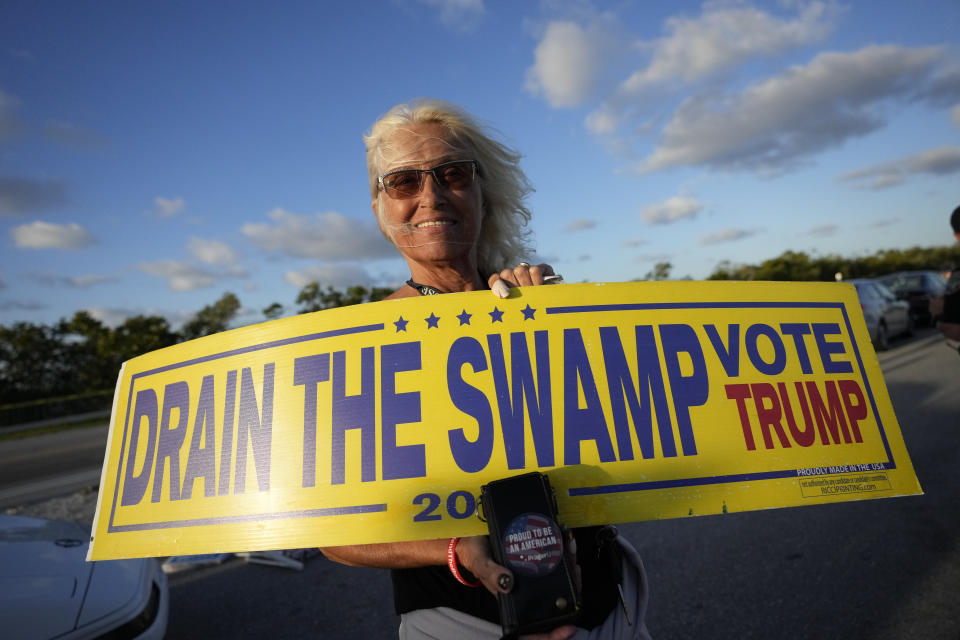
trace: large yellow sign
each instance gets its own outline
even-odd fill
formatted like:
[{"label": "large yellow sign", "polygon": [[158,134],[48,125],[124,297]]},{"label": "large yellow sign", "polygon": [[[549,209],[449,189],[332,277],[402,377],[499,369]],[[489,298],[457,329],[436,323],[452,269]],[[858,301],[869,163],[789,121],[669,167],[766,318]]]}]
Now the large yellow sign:
[{"label": "large yellow sign", "polygon": [[921,493],[852,286],[843,284],[673,282],[565,285],[519,289],[506,301],[482,292],[421,297],[336,309],[250,326],[149,353],[125,363],[118,382],[90,554],[91,559],[307,547],[448,537],[485,532],[475,513],[479,487],[489,481],[534,470],[546,472],[557,492],[561,520],[571,526],[687,516]]}]

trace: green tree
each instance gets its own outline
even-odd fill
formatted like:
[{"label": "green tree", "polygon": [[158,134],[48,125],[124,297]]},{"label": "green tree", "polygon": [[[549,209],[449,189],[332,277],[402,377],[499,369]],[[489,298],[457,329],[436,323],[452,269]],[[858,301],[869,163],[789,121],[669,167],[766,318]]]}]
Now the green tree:
[{"label": "green tree", "polygon": [[226,292],[218,301],[201,309],[194,317],[183,326],[180,333],[184,340],[189,340],[224,331],[228,328],[231,321],[236,315],[240,307],[240,302],[236,295],[231,292]]},{"label": "green tree", "polygon": [[279,303],[275,302],[270,305],[262,310],[263,314],[267,320],[273,320],[278,318],[282,316],[284,311],[284,307]]},{"label": "green tree", "polygon": [[295,302],[299,305],[298,314],[307,313],[332,308],[347,306],[369,302],[380,301],[392,292],[391,288],[379,287],[368,289],[362,286],[352,286],[343,291],[337,290],[330,286],[324,290],[318,282],[314,281],[304,286],[300,291]]},{"label": "green tree", "polygon": [[12,403],[71,393],[76,390],[76,374],[71,358],[67,357],[67,348],[61,328],[22,322],[18,322],[9,327],[0,326],[0,403]]},{"label": "green tree", "polygon": [[643,280],[652,281],[660,281],[669,280],[672,268],[672,264],[669,262],[659,262],[654,265],[654,269],[650,271],[644,276]]}]

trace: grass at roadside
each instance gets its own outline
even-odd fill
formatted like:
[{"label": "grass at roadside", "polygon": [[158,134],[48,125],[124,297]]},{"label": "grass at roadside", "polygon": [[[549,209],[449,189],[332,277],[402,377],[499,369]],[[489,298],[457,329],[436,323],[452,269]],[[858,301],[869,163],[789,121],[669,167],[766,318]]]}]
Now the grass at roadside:
[{"label": "grass at roadside", "polygon": [[109,417],[98,417],[80,421],[59,423],[35,428],[16,431],[5,433],[0,429],[0,442],[11,440],[16,440],[49,434],[68,430],[101,426],[109,422]]}]

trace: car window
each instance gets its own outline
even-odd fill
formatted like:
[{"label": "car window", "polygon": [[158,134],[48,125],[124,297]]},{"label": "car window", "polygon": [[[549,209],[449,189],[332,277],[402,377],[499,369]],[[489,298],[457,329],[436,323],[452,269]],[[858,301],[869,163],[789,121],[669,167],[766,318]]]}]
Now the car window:
[{"label": "car window", "polygon": [[887,301],[896,301],[896,297],[889,289],[879,282],[873,283],[875,287],[879,297]]}]

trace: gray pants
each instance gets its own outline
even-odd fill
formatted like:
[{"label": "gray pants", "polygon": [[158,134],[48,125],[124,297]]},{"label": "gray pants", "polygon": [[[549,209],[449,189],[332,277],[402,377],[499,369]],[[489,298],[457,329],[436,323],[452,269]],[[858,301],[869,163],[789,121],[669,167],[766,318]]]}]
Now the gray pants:
[{"label": "gray pants", "polygon": [[[648,587],[645,571],[639,554],[627,540],[621,536],[617,539],[623,550],[623,578],[622,589],[632,624],[628,623],[622,607],[618,604],[603,623],[591,632],[580,628],[572,640],[651,640],[645,622],[645,615],[648,602]],[[402,615],[399,636],[400,640],[499,640],[503,633],[499,625],[450,608],[441,607],[436,609],[418,610]]]}]

